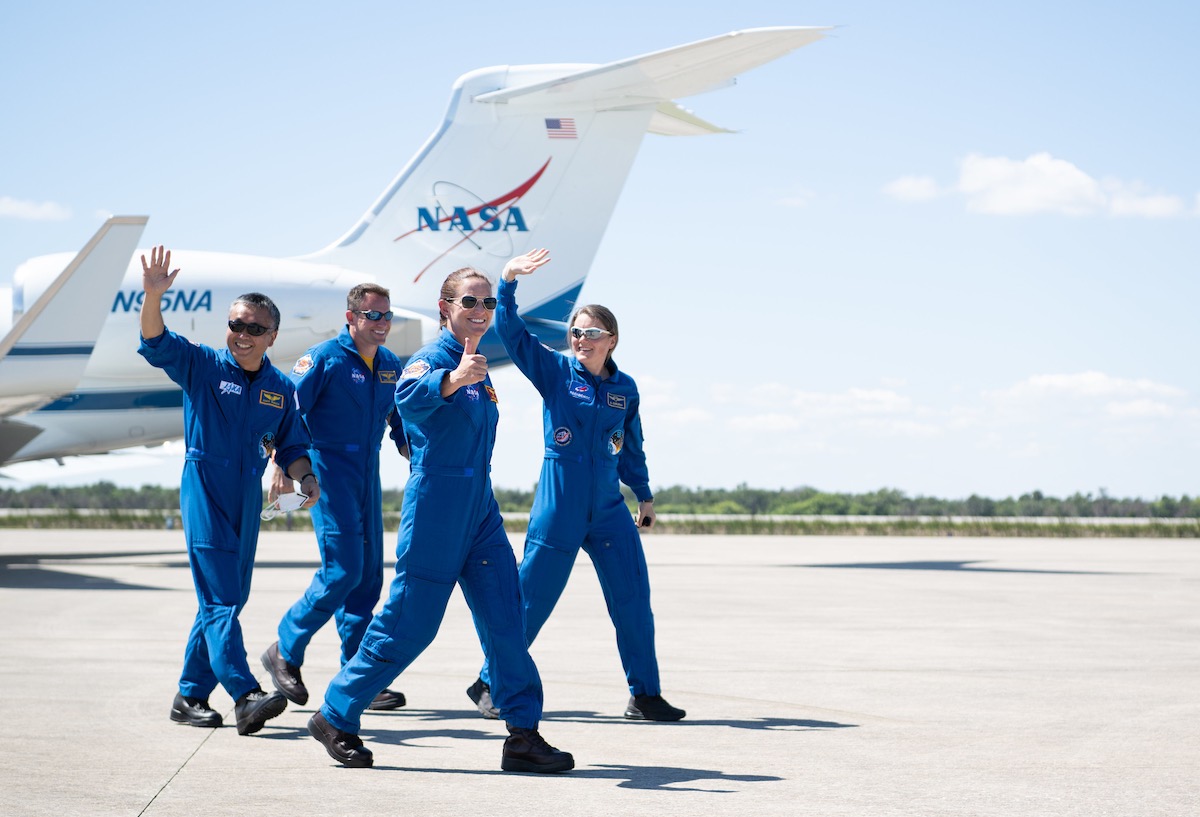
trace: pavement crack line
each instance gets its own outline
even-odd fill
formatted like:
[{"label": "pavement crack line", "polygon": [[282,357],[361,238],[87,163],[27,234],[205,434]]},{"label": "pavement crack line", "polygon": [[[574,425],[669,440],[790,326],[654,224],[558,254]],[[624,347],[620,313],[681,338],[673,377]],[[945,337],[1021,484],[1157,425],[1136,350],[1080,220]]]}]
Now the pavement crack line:
[{"label": "pavement crack line", "polygon": [[157,799],[178,775],[213,736],[217,730],[209,729],[209,733],[185,759],[175,771],[168,778],[138,814],[138,817],[143,817]]}]

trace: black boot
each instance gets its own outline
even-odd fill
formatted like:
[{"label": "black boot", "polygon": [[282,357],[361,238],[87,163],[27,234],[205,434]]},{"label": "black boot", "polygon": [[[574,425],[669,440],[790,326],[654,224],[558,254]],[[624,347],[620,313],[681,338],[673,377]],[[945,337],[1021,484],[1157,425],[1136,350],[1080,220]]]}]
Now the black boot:
[{"label": "black boot", "polygon": [[386,688],[378,693],[369,705],[368,709],[376,711],[389,711],[401,708],[406,705],[406,698],[404,693]]},{"label": "black boot", "polygon": [[638,720],[664,721],[678,721],[686,716],[685,710],[672,706],[660,695],[641,695],[630,698],[624,715],[625,719]]},{"label": "black boot", "polygon": [[174,699],[170,715],[172,721],[197,727],[212,728],[221,727],[223,723],[221,715],[209,707],[208,700],[183,696],[181,693],[177,693]]},{"label": "black boot", "polygon": [[255,733],[262,729],[266,721],[279,715],[286,709],[287,699],[281,694],[277,692],[269,694],[259,688],[246,693],[234,703],[238,735],[247,735]]},{"label": "black boot", "polygon": [[510,734],[504,743],[501,768],[505,771],[548,773],[565,771],[574,768],[573,756],[569,753],[558,750],[547,743],[536,729],[526,729],[507,725]]},{"label": "black boot", "polygon": [[490,686],[478,678],[465,692],[475,704],[483,717],[489,719],[499,719],[499,709],[494,705],[490,693]]},{"label": "black boot", "polygon": [[309,693],[302,680],[299,667],[287,662],[280,653],[278,640],[270,646],[261,656],[261,662],[270,675],[275,686],[288,700],[298,705],[305,705],[309,697]]},{"label": "black boot", "polygon": [[365,747],[358,735],[337,729],[318,711],[308,721],[308,732],[324,745],[329,755],[345,766],[354,768],[371,767],[373,763],[373,753]]}]

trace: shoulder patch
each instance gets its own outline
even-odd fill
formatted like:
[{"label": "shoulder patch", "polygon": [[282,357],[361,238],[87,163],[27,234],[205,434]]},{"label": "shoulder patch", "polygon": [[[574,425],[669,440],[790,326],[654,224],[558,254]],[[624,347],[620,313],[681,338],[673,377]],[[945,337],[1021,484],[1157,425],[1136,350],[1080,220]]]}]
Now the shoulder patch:
[{"label": "shoulder patch", "polygon": [[420,359],[410,363],[405,367],[400,376],[402,380],[419,378],[430,371],[432,367],[426,360]]},{"label": "shoulder patch", "polygon": [[297,360],[292,369],[292,375],[302,376],[308,372],[313,366],[314,361],[310,354],[306,354]]},{"label": "shoulder patch", "polygon": [[484,387],[491,401],[492,402],[498,404],[498,400],[496,391],[492,386],[484,384],[486,385]]}]

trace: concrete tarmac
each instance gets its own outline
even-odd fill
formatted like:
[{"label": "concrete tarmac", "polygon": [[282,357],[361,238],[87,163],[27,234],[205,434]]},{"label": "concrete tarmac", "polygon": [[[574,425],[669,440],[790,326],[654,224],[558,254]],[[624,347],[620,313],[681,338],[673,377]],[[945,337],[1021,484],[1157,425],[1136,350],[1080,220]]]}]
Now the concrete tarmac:
[{"label": "concrete tarmac", "polygon": [[[577,758],[574,772],[543,776],[500,772],[503,723],[482,720],[463,692],[476,676],[481,654],[462,596],[456,592],[436,641],[392,686],[409,697],[405,710],[364,715],[362,735],[376,756],[374,769],[344,769],[330,759],[304,728],[339,660],[332,624],[315,638],[302,671],[314,699],[289,709],[254,736],[176,725],[167,718],[196,604],[181,532],[0,530],[0,789],[4,815],[145,815],[424,815],[555,816],[637,815],[1015,815],[1198,815],[1200,802],[1200,549],[1194,540],[671,536],[646,537],[665,696],[689,715],[674,725],[623,720],[627,692],[597,580],[583,555],[562,600],[532,650],[545,684],[544,737]],[[271,687],[257,657],[274,639],[278,617],[305,590],[317,561],[311,532],[263,534],[251,599],[241,618],[253,669]],[[232,700],[219,689],[211,702],[232,725]]]}]

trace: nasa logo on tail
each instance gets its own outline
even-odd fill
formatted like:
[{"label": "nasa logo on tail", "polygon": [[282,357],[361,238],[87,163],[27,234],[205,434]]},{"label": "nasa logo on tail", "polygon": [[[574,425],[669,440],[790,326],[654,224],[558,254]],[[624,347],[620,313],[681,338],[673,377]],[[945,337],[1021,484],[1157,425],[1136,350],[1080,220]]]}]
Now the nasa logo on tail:
[{"label": "nasa logo on tail", "polygon": [[447,248],[420,270],[414,279],[415,284],[429,268],[467,242],[478,251],[506,259],[515,253],[510,233],[529,232],[528,223],[519,205],[520,200],[535,186],[552,160],[548,159],[531,177],[512,190],[487,200],[467,188],[449,181],[438,181],[431,186],[431,206],[416,206],[415,211],[415,227],[395,238],[394,243],[416,234],[444,233]]}]

